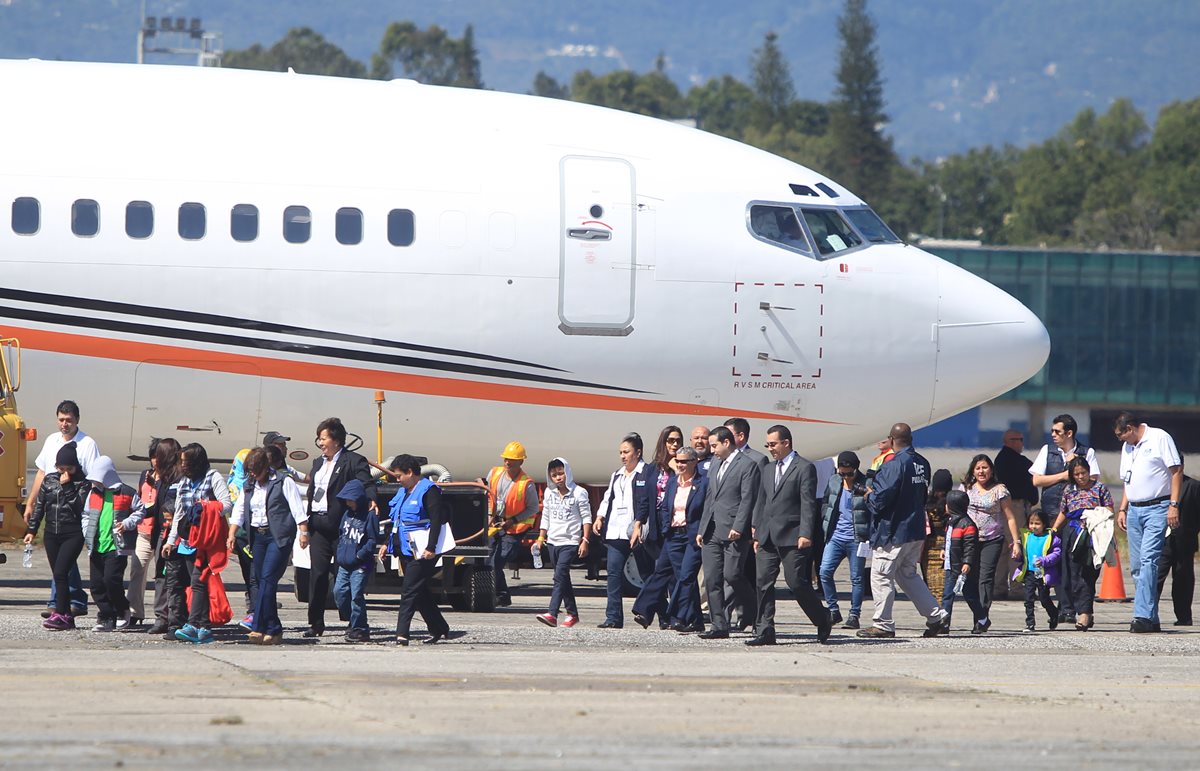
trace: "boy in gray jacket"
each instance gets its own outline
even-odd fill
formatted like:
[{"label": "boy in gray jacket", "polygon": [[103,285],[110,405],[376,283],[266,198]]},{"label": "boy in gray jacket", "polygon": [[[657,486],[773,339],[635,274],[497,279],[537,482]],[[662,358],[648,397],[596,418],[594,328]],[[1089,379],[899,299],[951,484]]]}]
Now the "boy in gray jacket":
[{"label": "boy in gray jacket", "polygon": [[548,626],[555,627],[560,607],[565,604],[567,614],[561,626],[570,627],[578,623],[578,611],[570,575],[571,562],[576,556],[581,559],[587,556],[592,517],[590,503],[587,492],[573,481],[569,464],[564,458],[557,457],[548,464],[547,479],[539,536],[534,548],[540,549],[545,542],[549,544],[551,563],[554,568],[554,584],[548,612],[537,615],[537,619]]}]

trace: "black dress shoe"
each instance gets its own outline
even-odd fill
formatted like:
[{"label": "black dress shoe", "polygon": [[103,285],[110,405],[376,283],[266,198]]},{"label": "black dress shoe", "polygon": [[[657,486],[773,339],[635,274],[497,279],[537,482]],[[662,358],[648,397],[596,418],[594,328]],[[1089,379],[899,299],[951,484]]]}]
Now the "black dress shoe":
[{"label": "black dress shoe", "polygon": [[634,621],[640,625],[643,629],[647,629],[651,623],[651,619],[645,617],[639,614],[634,614],[633,617]]},{"label": "black dress shoe", "polygon": [[720,630],[715,629],[701,633],[697,636],[701,639],[707,640],[728,639],[730,635],[730,632],[726,630]]},{"label": "black dress shoe", "polygon": [[659,630],[669,630],[671,627],[671,625],[664,621],[660,621],[659,626]]},{"label": "black dress shoe", "polygon": [[403,647],[409,647],[409,639],[404,637],[397,636],[394,643],[396,646]]},{"label": "black dress shoe", "polygon": [[508,607],[512,605],[511,597],[506,596],[504,597],[498,597],[495,604],[499,607]]},{"label": "black dress shoe", "polygon": [[432,635],[432,636],[422,641],[422,644],[428,645],[437,643],[441,640],[450,640],[459,638],[465,635],[467,633],[460,631],[454,631],[446,630],[446,631]]},{"label": "black dress shoe", "polygon": [[817,637],[819,643],[824,644],[827,642],[829,637],[834,623],[832,618],[828,618],[822,623],[817,626]]},{"label": "black dress shoe", "polygon": [[700,633],[705,631],[705,625],[701,623],[695,624],[677,624],[671,627],[675,631],[683,634],[692,633]]},{"label": "black dress shoe", "polygon": [[774,633],[764,633],[764,634],[757,636],[745,641],[745,645],[752,647],[768,646],[777,644]]},{"label": "black dress shoe", "polygon": [[623,624],[621,623],[609,620],[605,620],[605,621],[597,625],[597,628],[606,629],[618,629],[623,628]]},{"label": "black dress shoe", "polygon": [[1154,625],[1149,619],[1139,618],[1134,618],[1131,624],[1129,631],[1132,633],[1149,633],[1154,631]]},{"label": "black dress shoe", "polygon": [[840,611],[830,611],[830,624],[832,625],[841,623],[843,621],[843,617]]},{"label": "black dress shoe", "polygon": [[324,627],[311,627],[303,632],[302,637],[307,638],[314,638],[321,637],[324,631]]},{"label": "black dress shoe", "polygon": [[1191,619],[1177,619],[1173,624],[1173,626],[1181,627],[1194,625]]}]

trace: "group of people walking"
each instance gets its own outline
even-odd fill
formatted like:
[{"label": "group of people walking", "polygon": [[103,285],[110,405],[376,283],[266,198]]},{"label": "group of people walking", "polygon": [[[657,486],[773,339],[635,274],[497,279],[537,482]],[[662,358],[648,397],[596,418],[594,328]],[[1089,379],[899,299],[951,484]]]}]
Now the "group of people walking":
[{"label": "group of people walking", "polygon": [[[748,630],[747,646],[776,645],[775,586],[780,572],[821,643],[837,623],[865,638],[894,637],[893,605],[898,585],[926,621],[924,636],[949,635],[954,599],[960,595],[972,612],[972,634],[991,629],[992,588],[1005,557],[1014,561],[1011,579],[1025,588],[1026,630],[1036,630],[1035,604],[1045,608],[1050,630],[1066,622],[1083,632],[1094,624],[1093,601],[1100,564],[1114,549],[1113,525],[1127,530],[1135,589],[1133,633],[1160,630],[1157,606],[1167,568],[1175,571],[1177,596],[1186,590],[1186,618],[1176,597],[1177,623],[1190,623],[1192,573],[1176,555],[1196,553],[1197,492],[1169,435],[1122,412],[1113,428],[1122,445],[1120,505],[1101,481],[1094,451],[1075,441],[1076,423],[1068,414],[1054,418],[1050,443],[1030,463],[1008,435],[995,463],[986,454],[974,457],[957,487],[948,471],[937,471],[912,446],[912,431],[905,423],[894,424],[866,472],[851,450],[838,454],[834,474],[819,494],[816,466],[793,450],[791,429],[775,424],[766,431],[765,455],[749,447],[750,424],[734,417],[715,429],[664,427],[648,460],[641,436],[627,433],[618,444],[619,467],[613,472],[595,510],[564,456],[547,463],[544,495],[523,467],[528,455],[519,441],[504,447],[500,464],[479,480],[490,489],[491,559],[498,605],[512,605],[504,571],[524,539],[535,533],[534,549],[547,547],[555,581],[548,608],[536,618],[548,626],[572,627],[581,620],[571,579],[571,563],[602,557],[607,571],[607,604],[601,629],[625,625],[623,582],[627,560],[638,559],[646,579],[631,608],[633,622],[715,641]],[[454,544],[446,504],[413,455],[399,455],[386,470],[400,485],[383,514],[368,461],[346,447],[347,431],[338,418],[322,420],[316,431],[320,453],[308,475],[287,466],[286,437],[270,431],[262,446],[241,452],[228,479],[212,468],[203,445],[158,438],[149,447],[149,466],[134,488],[123,483],[111,462],[79,428],[78,405],[66,400],[57,407],[59,431],[45,442],[26,515],[28,544],[45,524],[44,544],[54,577],[44,627],[68,631],[88,608],[76,562],[87,546],[97,631],[137,628],[196,645],[213,641],[212,627],[232,619],[219,573],[234,554],[243,570],[249,613],[240,621],[256,644],[276,645],[283,636],[277,590],[296,540],[310,557],[306,638],[323,636],[331,566],[336,566],[333,596],[350,642],[371,640],[364,594],[377,560],[391,554],[399,559],[404,582],[394,641],[407,646],[414,614],[422,614],[432,643],[455,637],[429,591],[439,555]],[[843,560],[849,563],[851,602],[843,618],[834,576]],[[926,581],[931,547],[944,574],[942,597],[936,599]],[[868,585],[874,607],[869,627],[860,620]],[[150,619],[144,597],[153,574],[156,595]],[[1031,508],[1026,482],[1041,492]],[[1005,472],[1020,498],[997,475]]]}]

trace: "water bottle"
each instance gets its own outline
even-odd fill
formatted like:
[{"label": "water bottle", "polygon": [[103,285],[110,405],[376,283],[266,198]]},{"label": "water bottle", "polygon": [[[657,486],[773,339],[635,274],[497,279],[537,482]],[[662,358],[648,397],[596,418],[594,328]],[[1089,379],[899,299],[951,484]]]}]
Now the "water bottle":
[{"label": "water bottle", "polygon": [[531,548],[534,569],[540,569],[543,567],[543,563],[541,553],[541,545],[539,541],[534,541],[534,542]]},{"label": "water bottle", "polygon": [[23,567],[27,569],[32,568],[33,564],[33,547],[31,543],[27,543],[24,547],[23,554]]},{"label": "water bottle", "polygon": [[956,596],[962,596],[966,579],[966,575],[960,573],[958,576],[954,586],[953,593]]}]

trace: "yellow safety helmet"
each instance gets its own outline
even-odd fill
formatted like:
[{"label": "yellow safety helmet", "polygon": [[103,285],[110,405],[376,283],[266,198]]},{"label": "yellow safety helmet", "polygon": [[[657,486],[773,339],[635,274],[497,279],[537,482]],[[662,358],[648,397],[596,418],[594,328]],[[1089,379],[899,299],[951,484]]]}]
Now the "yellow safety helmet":
[{"label": "yellow safety helmet", "polygon": [[512,441],[506,445],[501,455],[502,459],[523,461],[527,459],[526,451],[522,444],[517,441]]}]

